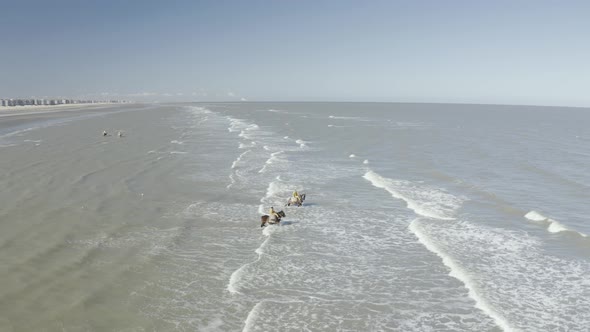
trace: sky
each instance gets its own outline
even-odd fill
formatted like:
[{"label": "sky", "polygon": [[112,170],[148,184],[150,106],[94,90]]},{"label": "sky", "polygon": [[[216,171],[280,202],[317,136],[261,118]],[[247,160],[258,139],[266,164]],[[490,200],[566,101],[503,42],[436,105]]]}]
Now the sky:
[{"label": "sky", "polygon": [[0,0],[0,98],[34,96],[119,99],[146,101],[354,101],[381,102],[428,102],[590,106],[590,1],[429,1],[269,0],[217,1],[56,0],[50,1]]}]

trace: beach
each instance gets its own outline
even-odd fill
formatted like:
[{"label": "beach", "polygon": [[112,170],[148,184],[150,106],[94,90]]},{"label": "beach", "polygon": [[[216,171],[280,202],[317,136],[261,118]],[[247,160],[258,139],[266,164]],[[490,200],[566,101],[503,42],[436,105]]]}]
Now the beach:
[{"label": "beach", "polygon": [[92,104],[72,104],[50,105],[38,105],[16,106],[0,106],[0,117],[7,116],[19,115],[28,114],[38,114],[54,112],[67,111],[78,111],[82,109],[95,109],[113,106],[113,104],[109,103],[94,103]]},{"label": "beach", "polygon": [[[584,171],[590,160],[587,108],[395,103],[244,103],[234,102],[107,105],[53,109],[0,114],[0,331],[11,331],[512,331],[585,330],[590,323],[590,227],[587,221],[590,178]],[[260,228],[260,219],[271,207],[286,212],[281,224]],[[285,206],[294,189],[307,196],[302,207]]]}]

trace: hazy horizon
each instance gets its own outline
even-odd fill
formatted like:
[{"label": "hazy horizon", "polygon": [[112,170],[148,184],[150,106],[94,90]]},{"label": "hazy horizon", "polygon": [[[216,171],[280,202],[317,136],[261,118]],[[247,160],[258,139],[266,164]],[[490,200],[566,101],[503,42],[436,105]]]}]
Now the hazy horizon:
[{"label": "hazy horizon", "polygon": [[478,3],[463,1],[438,2],[430,1],[405,2],[377,1],[366,3],[351,1],[293,2],[183,1],[169,3],[129,1],[123,3],[104,1],[100,3],[25,1],[3,4],[3,18],[0,22],[0,44],[3,48],[0,70],[0,98],[37,97],[57,97],[101,99],[121,99],[151,102],[269,101],[404,102],[589,107],[590,99],[584,89],[590,82],[590,70],[586,64],[590,48],[584,41],[590,26],[584,15],[590,7],[587,3],[575,1],[560,3],[541,1]]},{"label": "hazy horizon", "polygon": [[[238,104],[242,103],[257,104],[287,104],[324,103],[361,104],[410,104],[441,105],[480,106],[509,107],[514,106],[523,107],[546,108],[575,108],[590,109],[590,106],[537,104],[525,103],[495,103],[461,102],[415,101],[381,101],[359,100],[259,100],[226,100],[222,99],[216,100],[154,100],[118,99],[114,97],[125,97],[125,95],[112,95],[100,97],[101,96],[94,97],[96,101],[102,101],[106,102],[118,100],[128,103],[145,104],[160,104],[164,105],[185,104]],[[83,98],[79,96],[75,98],[69,96],[61,95],[59,96],[21,96],[15,98],[11,96],[0,96],[0,99],[43,99],[47,98],[52,99],[75,99],[79,97],[82,99],[92,97],[87,95]],[[8,106],[10,107],[19,108],[23,106]]]}]

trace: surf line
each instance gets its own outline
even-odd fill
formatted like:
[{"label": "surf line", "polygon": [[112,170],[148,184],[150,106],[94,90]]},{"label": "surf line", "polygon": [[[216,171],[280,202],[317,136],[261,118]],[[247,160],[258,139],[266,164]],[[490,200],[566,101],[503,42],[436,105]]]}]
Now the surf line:
[{"label": "surf line", "polygon": [[246,151],[240,154],[237,158],[232,164],[231,168],[234,169],[241,160],[243,156],[244,156],[252,151],[253,150],[246,150]]},{"label": "surf line", "polygon": [[[468,291],[468,296],[475,301],[475,307],[479,309],[491,318],[504,331],[520,331],[511,326],[508,321],[489,304],[485,298],[480,295],[477,289],[476,284],[469,274],[464,268],[437,246],[419,226],[420,216],[411,222],[408,228],[428,250],[441,258],[444,265],[450,270],[449,275],[462,282]],[[401,199],[407,203],[407,208],[413,210],[415,214],[428,218],[443,220],[455,220],[455,218],[443,213],[437,213],[433,211],[424,210],[419,203],[397,191],[395,187],[395,183],[391,179],[385,178],[372,171],[368,171],[363,177],[370,182],[374,186],[385,190],[391,194],[394,198]]]},{"label": "surf line", "polygon": [[246,269],[251,265],[255,264],[260,261],[264,252],[263,250],[270,238],[270,234],[264,234],[268,237],[263,242],[255,251],[258,256],[256,260],[250,262],[243,265],[235,271],[234,271],[230,277],[229,282],[227,286],[227,290],[232,294],[240,294],[239,288],[239,284],[243,276]]},{"label": "surf line", "polygon": [[[255,251],[258,256],[254,261],[247,263],[243,265],[231,274],[228,285],[227,286],[227,290],[232,294],[239,294],[239,284],[244,274],[246,269],[250,266],[260,261],[264,253],[264,249],[268,243],[271,237],[272,232],[271,232],[269,227],[263,229],[263,234],[267,237]],[[259,207],[259,213],[264,214],[264,204],[276,191],[276,184],[273,180],[273,182],[269,183],[266,194],[260,201],[262,203]]]},{"label": "surf line", "polygon": [[229,189],[234,185],[236,181],[234,176],[236,172],[235,168],[236,168],[238,164],[238,163],[243,159],[241,158],[253,150],[246,150],[246,151],[240,154],[232,163],[231,168],[231,172],[229,176],[230,182],[231,183],[227,185],[226,188]]},{"label": "surf line", "polygon": [[524,217],[529,220],[534,222],[543,223],[547,225],[547,231],[551,233],[567,232],[571,232],[576,234],[582,237],[588,237],[588,235],[584,233],[571,229],[565,226],[556,220],[549,218],[534,210],[528,212]]},{"label": "surf line", "polygon": [[262,300],[255,305],[248,314],[246,319],[244,322],[244,327],[242,332],[249,332],[253,327],[255,322],[258,318],[260,314],[261,308],[265,303],[276,304],[304,304],[304,301],[286,301],[266,300]]},{"label": "surf line", "polygon": [[282,151],[279,151],[271,153],[269,158],[265,163],[265,165],[257,172],[260,173],[264,173],[266,170],[268,165],[273,164],[278,158],[277,156],[285,152],[281,150]]},{"label": "surf line", "polygon": [[[453,196],[444,192],[430,188],[418,188],[413,184],[407,181],[396,181],[382,176],[367,168],[368,170],[363,177],[375,187],[385,190],[391,194],[394,198],[402,200],[406,202],[406,207],[412,210],[418,215],[441,220],[455,220],[452,214],[460,205],[460,200]],[[429,195],[427,203],[424,200],[423,195],[416,195],[411,193],[417,191]],[[436,199],[440,201],[440,204],[433,205],[429,203]]]},{"label": "surf line", "polygon": [[226,188],[229,189],[235,184],[234,174],[232,172],[229,176],[230,182],[231,183],[227,185]]},{"label": "surf line", "polygon": [[259,314],[260,308],[263,305],[264,301],[261,301],[254,306],[248,314],[248,315],[244,323],[244,327],[242,331],[243,332],[249,332],[251,329],[255,320],[257,319]]},{"label": "surf line", "polygon": [[468,291],[468,296],[475,301],[475,307],[479,309],[492,318],[497,325],[504,331],[520,331],[517,329],[513,328],[505,318],[500,314],[481,296],[479,294],[476,288],[475,283],[468,273],[461,266],[434,243],[418,225],[420,218],[416,218],[410,223],[409,228],[415,235],[418,239],[427,249],[441,258],[444,265],[450,270],[449,275],[462,282]]}]

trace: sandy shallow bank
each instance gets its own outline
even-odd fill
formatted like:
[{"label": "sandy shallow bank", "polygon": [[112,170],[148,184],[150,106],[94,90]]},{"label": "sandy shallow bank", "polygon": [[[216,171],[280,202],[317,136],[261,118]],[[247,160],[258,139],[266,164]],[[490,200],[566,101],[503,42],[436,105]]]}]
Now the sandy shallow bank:
[{"label": "sandy shallow bank", "polygon": [[128,105],[126,104],[102,103],[95,103],[93,104],[81,104],[51,105],[35,106],[31,105],[23,106],[14,106],[8,107],[0,106],[0,117],[1,117],[30,114],[39,114],[52,112],[65,111],[70,111],[86,109],[94,109],[107,107],[119,105]]}]

